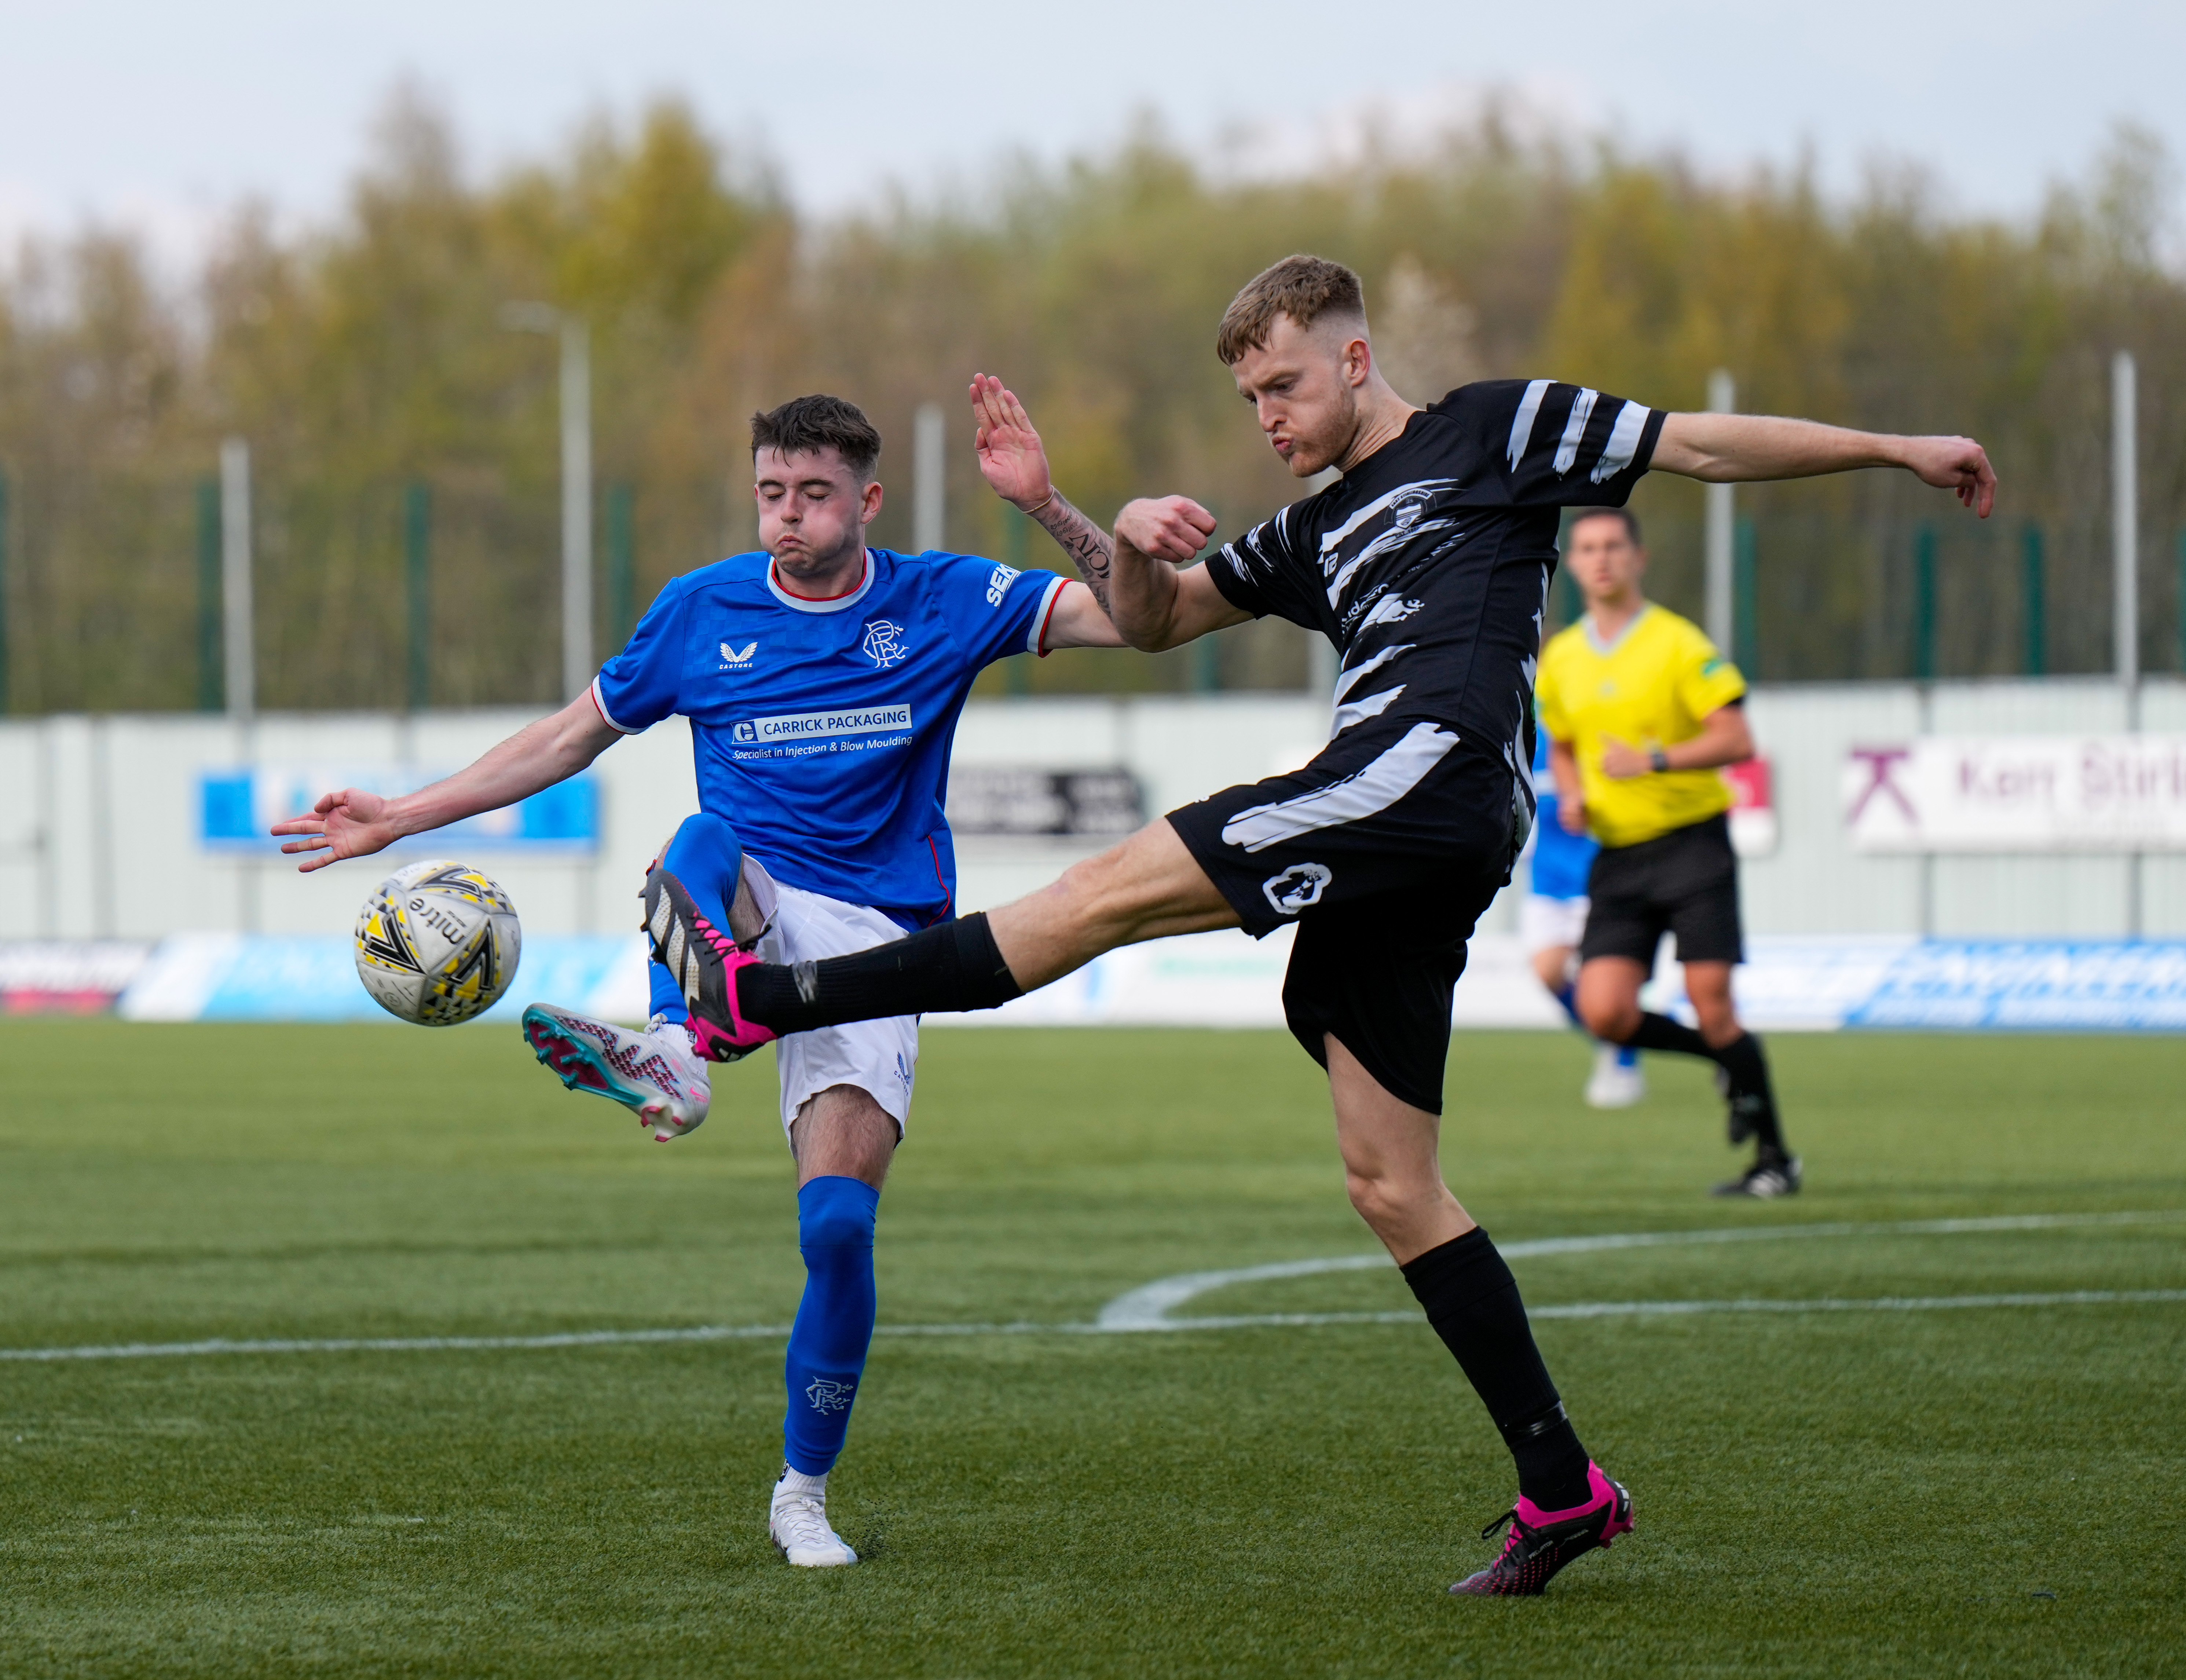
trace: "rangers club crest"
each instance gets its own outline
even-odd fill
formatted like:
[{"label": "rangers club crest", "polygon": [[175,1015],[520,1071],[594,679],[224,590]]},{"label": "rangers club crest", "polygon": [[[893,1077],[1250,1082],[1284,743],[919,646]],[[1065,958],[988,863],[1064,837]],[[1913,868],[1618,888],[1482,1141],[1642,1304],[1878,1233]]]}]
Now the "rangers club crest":
[{"label": "rangers club crest", "polygon": [[881,670],[888,669],[907,659],[909,651],[901,641],[905,629],[886,619],[870,621],[865,625],[861,650]]},{"label": "rangers club crest", "polygon": [[804,1392],[816,1411],[826,1414],[843,1410],[849,1407],[855,1391],[855,1383],[816,1377]]}]

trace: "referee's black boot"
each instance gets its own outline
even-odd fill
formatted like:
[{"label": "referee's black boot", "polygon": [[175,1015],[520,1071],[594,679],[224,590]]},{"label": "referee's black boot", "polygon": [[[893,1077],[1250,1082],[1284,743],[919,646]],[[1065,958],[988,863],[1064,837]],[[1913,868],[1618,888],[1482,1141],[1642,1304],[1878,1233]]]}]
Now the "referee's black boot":
[{"label": "referee's black boot", "polygon": [[1744,1196],[1762,1200],[1773,1199],[1797,1193],[1803,1180],[1800,1157],[1763,1148],[1751,1168],[1740,1177],[1715,1186],[1711,1193],[1717,1196]]}]

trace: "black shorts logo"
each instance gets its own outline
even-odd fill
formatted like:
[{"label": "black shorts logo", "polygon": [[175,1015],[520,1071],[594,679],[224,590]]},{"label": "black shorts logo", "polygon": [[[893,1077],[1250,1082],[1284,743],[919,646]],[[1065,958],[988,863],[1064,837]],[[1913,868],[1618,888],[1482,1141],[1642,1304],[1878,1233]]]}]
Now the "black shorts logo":
[{"label": "black shorts logo", "polygon": [[1263,882],[1263,891],[1277,913],[1291,916],[1319,902],[1332,877],[1332,871],[1320,863],[1303,863],[1292,866]]}]

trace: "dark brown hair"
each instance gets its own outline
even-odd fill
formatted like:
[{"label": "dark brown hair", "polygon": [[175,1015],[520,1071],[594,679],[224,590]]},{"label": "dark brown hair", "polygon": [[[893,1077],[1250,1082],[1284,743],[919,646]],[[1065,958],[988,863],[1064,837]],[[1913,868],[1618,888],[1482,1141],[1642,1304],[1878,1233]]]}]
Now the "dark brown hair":
[{"label": "dark brown hair", "polygon": [[1351,316],[1364,325],[1365,315],[1361,283],[1357,274],[1342,264],[1308,255],[1293,255],[1263,271],[1239,292],[1225,311],[1218,332],[1217,352],[1225,364],[1234,366],[1247,351],[1264,347],[1276,316],[1287,315],[1300,328],[1309,328],[1324,316]]},{"label": "dark brown hair", "polygon": [[1628,539],[1635,547],[1643,546],[1640,523],[1637,516],[1626,507],[1589,507],[1572,509],[1567,531],[1575,531],[1579,524],[1589,519],[1606,518],[1618,520],[1623,524]]},{"label": "dark brown hair", "polygon": [[833,450],[861,484],[872,480],[882,448],[881,435],[860,408],[842,399],[824,394],[798,397],[765,412],[754,414],[751,423],[751,446],[754,456],[762,449],[772,449],[785,456]]}]

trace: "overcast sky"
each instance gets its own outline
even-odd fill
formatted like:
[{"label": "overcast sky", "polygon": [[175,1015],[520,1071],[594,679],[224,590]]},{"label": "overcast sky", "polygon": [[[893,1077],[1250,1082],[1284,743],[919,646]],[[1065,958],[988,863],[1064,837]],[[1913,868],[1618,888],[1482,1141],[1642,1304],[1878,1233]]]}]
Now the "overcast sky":
[{"label": "overcast sky", "polygon": [[1113,142],[1136,107],[1157,109],[1180,140],[1209,148],[1242,128],[1259,137],[1245,155],[1281,165],[1372,114],[1407,132],[1500,84],[1572,128],[1606,128],[1641,146],[1675,142],[1715,170],[1813,153],[1832,188],[1848,188],[1879,154],[1919,160],[1937,172],[1957,208],[2024,214],[2052,178],[2080,173],[2119,118],[2147,124],[2186,162],[2186,0],[1997,0],[1948,6],[1931,0],[1673,0],[1476,4],[1466,0],[1258,1],[1108,0],[1082,7],[938,0],[827,0],[794,6],[683,0],[192,0],[0,1],[0,234],[66,228],[87,217],[139,223],[170,255],[185,255],[222,207],[255,193],[294,218],[327,215],[360,158],[370,116],[400,76],[415,76],[454,114],[476,169],[552,148],[590,110],[625,110],[661,90],[685,93],[716,132],[764,143],[801,205],[825,213],[870,197],[891,178],[917,188],[972,175],[1012,148],[1050,158]]}]

